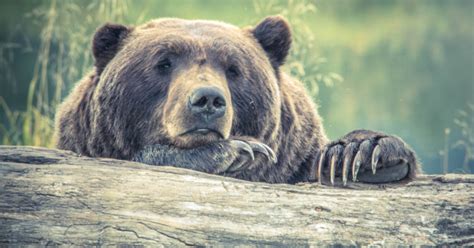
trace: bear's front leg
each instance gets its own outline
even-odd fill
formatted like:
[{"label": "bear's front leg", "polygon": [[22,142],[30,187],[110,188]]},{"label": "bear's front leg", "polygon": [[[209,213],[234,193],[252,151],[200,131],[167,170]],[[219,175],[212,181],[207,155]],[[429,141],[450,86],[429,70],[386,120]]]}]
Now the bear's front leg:
[{"label": "bear's front leg", "polygon": [[333,186],[336,178],[341,176],[344,186],[350,178],[351,180],[369,183],[383,183],[394,182],[410,178],[414,178],[419,168],[415,154],[411,148],[402,140],[398,137],[368,130],[355,130],[338,140],[328,144],[321,150],[317,164],[317,178],[321,184],[327,177]]},{"label": "bear's front leg", "polygon": [[154,165],[166,165],[196,170],[208,173],[217,174],[231,173],[242,170],[251,165],[256,156],[262,156],[269,161],[276,162],[276,157],[272,149],[265,144],[255,141],[235,139],[228,139],[193,148],[181,148],[169,145],[154,145],[146,147],[133,157],[133,161]]}]

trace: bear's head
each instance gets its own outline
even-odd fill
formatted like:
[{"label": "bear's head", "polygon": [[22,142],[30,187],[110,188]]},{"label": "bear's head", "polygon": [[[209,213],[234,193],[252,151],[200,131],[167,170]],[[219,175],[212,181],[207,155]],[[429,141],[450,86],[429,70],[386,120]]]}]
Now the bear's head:
[{"label": "bear's head", "polygon": [[129,157],[133,151],[150,144],[168,144],[185,148],[193,147],[233,136],[252,136],[264,141],[275,137],[280,121],[280,113],[279,68],[284,62],[291,44],[291,36],[288,24],[282,17],[272,16],[265,19],[255,27],[242,29],[225,23],[209,21],[173,19],[158,19],[136,27],[128,27],[109,23],[97,30],[93,40],[93,51],[98,80],[91,103],[92,111],[91,137],[115,139],[110,143],[117,151],[129,146],[134,148],[119,157]]}]

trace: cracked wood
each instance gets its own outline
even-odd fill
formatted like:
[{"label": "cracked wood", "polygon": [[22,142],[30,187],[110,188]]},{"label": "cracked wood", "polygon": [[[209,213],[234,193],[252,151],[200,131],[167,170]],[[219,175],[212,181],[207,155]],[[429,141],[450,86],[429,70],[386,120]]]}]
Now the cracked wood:
[{"label": "cracked wood", "polygon": [[333,188],[315,184],[281,185],[248,182],[178,168],[150,166],[132,162],[109,159],[100,159],[78,156],[70,152],[41,148],[0,146],[0,244],[26,245],[30,244],[53,245],[128,245],[167,246],[229,245],[295,245],[300,246],[336,244],[345,245],[437,244],[474,245],[474,175],[463,175],[427,176],[406,185],[373,185],[351,184],[344,188]]}]

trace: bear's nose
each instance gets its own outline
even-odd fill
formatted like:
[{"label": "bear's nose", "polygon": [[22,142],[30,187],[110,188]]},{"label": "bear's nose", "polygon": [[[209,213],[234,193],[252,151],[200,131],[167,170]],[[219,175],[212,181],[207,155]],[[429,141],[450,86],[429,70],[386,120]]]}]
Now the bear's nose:
[{"label": "bear's nose", "polygon": [[195,90],[191,95],[189,102],[189,107],[192,113],[203,118],[207,122],[213,121],[221,117],[225,114],[226,102],[222,91],[215,87],[203,87]]}]

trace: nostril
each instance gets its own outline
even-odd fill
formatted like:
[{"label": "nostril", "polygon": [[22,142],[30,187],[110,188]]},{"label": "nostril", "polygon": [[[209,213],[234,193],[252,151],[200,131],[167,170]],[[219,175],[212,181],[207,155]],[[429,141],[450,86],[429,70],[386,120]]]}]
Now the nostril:
[{"label": "nostril", "polygon": [[189,99],[188,104],[189,109],[194,115],[202,117],[207,121],[212,121],[223,116],[226,111],[226,101],[224,95],[221,90],[215,87],[203,87],[195,90],[193,92]]},{"label": "nostril", "polygon": [[224,99],[220,97],[216,97],[213,102],[213,106],[216,108],[220,108],[225,106],[226,104],[225,105],[225,101]]},{"label": "nostril", "polygon": [[207,104],[208,100],[209,99],[205,96],[204,96],[200,98],[199,98],[196,102],[192,103],[192,106],[199,107],[203,107]]}]

